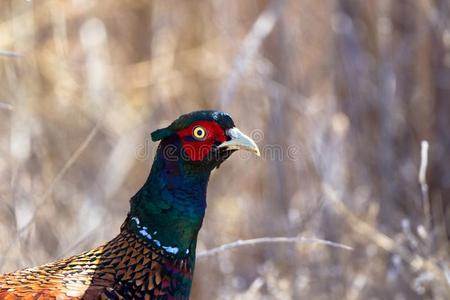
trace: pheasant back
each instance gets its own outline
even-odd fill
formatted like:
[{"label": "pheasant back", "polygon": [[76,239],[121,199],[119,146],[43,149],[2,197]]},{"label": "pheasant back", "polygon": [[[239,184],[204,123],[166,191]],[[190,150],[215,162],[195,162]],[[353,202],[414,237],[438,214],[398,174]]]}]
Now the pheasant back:
[{"label": "pheasant back", "polygon": [[170,256],[158,249],[153,248],[148,244],[132,234],[123,231],[117,237],[104,245],[78,255],[38,267],[26,269],[13,273],[0,275],[0,299],[10,300],[17,299],[170,299],[188,299],[190,289],[192,281],[193,261],[191,257],[178,259]]}]

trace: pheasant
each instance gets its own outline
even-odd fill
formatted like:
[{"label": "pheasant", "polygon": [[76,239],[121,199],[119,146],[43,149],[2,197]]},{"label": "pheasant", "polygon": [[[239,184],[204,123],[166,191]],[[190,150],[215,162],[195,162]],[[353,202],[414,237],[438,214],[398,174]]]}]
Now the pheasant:
[{"label": "pheasant", "polygon": [[130,200],[130,209],[118,235],[107,243],[84,253],[38,267],[30,268],[11,273],[0,275],[0,299],[189,299],[195,264],[197,236],[202,224],[206,207],[206,191],[211,171],[219,166],[235,151],[241,149],[253,152],[259,156],[259,150],[255,142],[236,128],[231,117],[226,113],[214,111],[197,111],[181,116],[166,128],[154,131],[151,135],[152,141],[160,141],[149,176],[143,186]]}]

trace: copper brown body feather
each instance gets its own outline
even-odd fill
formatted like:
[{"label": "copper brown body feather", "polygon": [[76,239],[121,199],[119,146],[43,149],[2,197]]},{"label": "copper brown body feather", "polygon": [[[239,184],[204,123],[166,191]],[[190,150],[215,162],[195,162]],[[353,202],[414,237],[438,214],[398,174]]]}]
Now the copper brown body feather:
[{"label": "copper brown body feather", "polygon": [[17,272],[0,275],[0,299],[10,300],[15,299],[183,299],[182,292],[177,298],[177,281],[181,276],[191,280],[192,274],[192,266],[189,258],[182,259],[170,258],[160,250],[151,248],[148,244],[130,233],[123,231],[116,238],[104,245],[78,255],[38,267],[26,269]]}]

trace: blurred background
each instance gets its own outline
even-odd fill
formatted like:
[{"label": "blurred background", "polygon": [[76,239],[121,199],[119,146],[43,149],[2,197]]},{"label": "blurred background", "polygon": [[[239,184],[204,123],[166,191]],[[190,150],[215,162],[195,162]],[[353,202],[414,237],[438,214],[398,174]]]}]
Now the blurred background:
[{"label": "blurred background", "polygon": [[[242,247],[198,259],[191,299],[450,299],[450,4],[449,0],[377,1],[349,0],[294,0],[264,1],[248,0],[178,1],[2,0],[0,4],[0,273],[40,264],[97,246],[116,235],[128,209],[128,200],[147,178],[156,144],[149,142],[150,131],[166,125],[181,114],[200,109],[219,109],[230,113],[239,127],[256,139],[263,150],[263,158],[235,155],[213,174],[208,191],[209,205],[197,248],[201,251],[240,239],[281,236],[322,238],[354,247],[352,251],[311,243],[275,243]],[[418,183],[422,140],[429,141],[426,182]]]}]

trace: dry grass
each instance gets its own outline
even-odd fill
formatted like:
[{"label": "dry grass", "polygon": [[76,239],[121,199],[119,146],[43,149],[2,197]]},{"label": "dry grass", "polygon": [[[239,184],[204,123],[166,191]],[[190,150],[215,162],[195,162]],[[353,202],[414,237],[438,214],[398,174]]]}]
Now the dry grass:
[{"label": "dry grass", "polygon": [[[263,159],[234,156],[215,173],[209,187],[209,205],[198,247],[202,251],[238,240],[269,237],[312,237],[349,245],[354,251],[294,241],[261,243],[203,257],[198,262],[192,299],[448,299],[450,294],[449,238],[450,234],[450,4],[446,0],[380,1],[339,0],[335,1],[290,0],[280,1],[111,1],[3,0],[0,9],[0,272],[42,263],[90,248],[115,236],[128,208],[128,200],[147,177],[155,145],[149,141],[149,133],[185,112],[200,109],[221,109],[229,112],[244,132],[251,132],[263,149]],[[430,142],[427,160],[418,182],[422,139]]]}]

